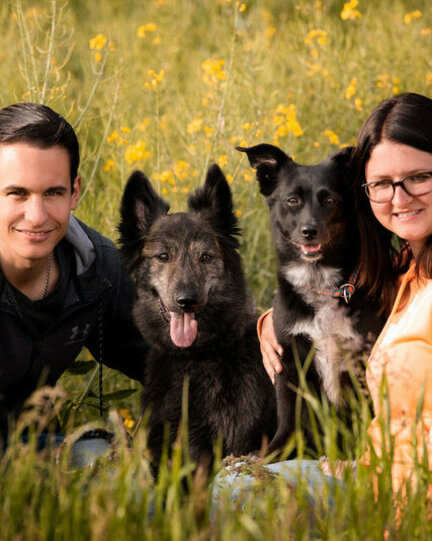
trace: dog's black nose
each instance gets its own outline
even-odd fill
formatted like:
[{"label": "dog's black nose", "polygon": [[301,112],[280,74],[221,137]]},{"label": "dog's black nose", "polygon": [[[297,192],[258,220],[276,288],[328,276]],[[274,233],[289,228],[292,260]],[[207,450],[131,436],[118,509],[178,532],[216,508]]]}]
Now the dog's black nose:
[{"label": "dog's black nose", "polygon": [[318,235],[318,231],[316,227],[310,226],[303,226],[301,230],[302,235],[305,239],[309,240],[313,239]]},{"label": "dog's black nose", "polygon": [[193,309],[196,305],[198,301],[198,299],[197,295],[191,294],[187,294],[189,295],[183,295],[179,296],[176,300],[178,305],[182,310],[187,311],[193,311]]}]

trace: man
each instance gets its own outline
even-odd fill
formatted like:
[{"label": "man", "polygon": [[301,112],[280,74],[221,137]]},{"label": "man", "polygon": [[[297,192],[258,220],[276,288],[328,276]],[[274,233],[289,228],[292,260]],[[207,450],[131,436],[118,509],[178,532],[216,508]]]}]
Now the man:
[{"label": "man", "polygon": [[82,181],[78,173],[79,146],[75,132],[66,120],[47,106],[33,103],[19,103],[0,109],[0,436],[6,434],[8,417],[18,414],[26,398],[40,385],[53,385],[74,360],[82,348],[87,347],[96,359],[134,379],[142,380],[147,347],[132,321],[131,310],[135,287],[122,265],[113,243],[70,215],[78,203]]}]

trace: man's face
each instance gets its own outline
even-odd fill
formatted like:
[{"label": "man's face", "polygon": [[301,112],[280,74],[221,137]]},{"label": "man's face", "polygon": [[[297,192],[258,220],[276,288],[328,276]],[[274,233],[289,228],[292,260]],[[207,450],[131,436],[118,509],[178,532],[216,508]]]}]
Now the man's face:
[{"label": "man's face", "polygon": [[55,247],[65,234],[69,225],[70,212],[76,208],[80,194],[81,182],[79,175],[74,180],[74,191],[71,193],[70,165],[67,150],[58,146],[42,149],[27,143],[0,144],[0,262],[20,268],[29,268],[52,252]]}]

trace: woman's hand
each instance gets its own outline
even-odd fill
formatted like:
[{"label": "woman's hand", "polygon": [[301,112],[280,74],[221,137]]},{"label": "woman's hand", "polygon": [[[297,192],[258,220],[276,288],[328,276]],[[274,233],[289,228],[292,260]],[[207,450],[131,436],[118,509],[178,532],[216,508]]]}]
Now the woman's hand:
[{"label": "woman's hand", "polygon": [[355,462],[339,460],[335,460],[331,462],[325,457],[321,457],[319,466],[325,475],[337,478],[342,479],[345,470],[348,468],[355,469]]},{"label": "woman's hand", "polygon": [[282,372],[282,366],[280,360],[280,356],[282,356],[283,348],[278,343],[275,334],[273,324],[273,312],[269,312],[262,318],[261,322],[260,345],[264,366],[273,384],[275,383],[275,374]]}]

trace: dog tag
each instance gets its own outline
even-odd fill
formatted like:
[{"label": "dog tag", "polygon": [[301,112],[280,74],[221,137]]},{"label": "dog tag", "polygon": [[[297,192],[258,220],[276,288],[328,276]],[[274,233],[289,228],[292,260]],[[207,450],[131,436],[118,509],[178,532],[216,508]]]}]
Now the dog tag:
[{"label": "dog tag", "polygon": [[353,284],[347,283],[342,285],[340,289],[342,290],[342,295],[344,299],[347,304],[350,302],[351,298],[355,291],[355,287]]}]

